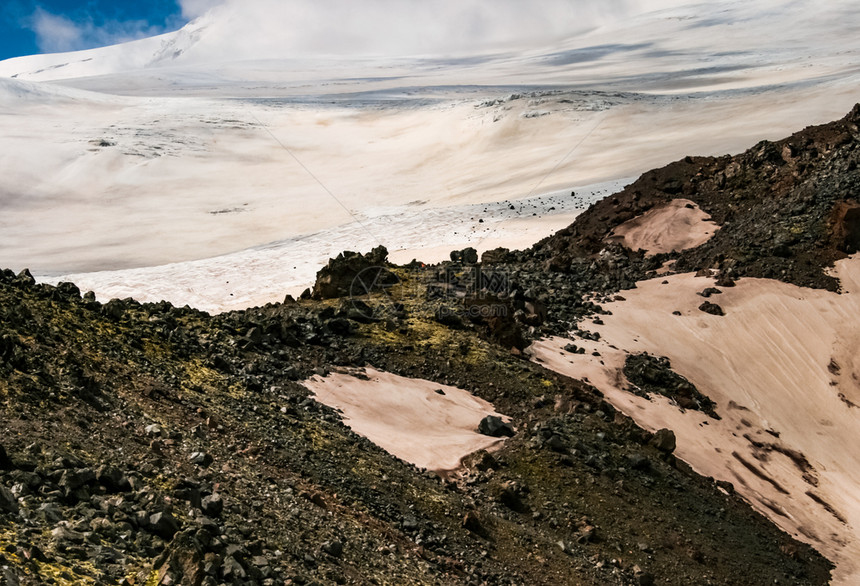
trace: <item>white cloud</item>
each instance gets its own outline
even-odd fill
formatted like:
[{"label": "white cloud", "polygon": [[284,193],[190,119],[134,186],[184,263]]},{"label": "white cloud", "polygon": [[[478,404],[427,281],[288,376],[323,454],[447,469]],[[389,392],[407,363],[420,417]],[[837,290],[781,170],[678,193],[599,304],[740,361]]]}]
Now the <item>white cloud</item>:
[{"label": "white cloud", "polygon": [[122,43],[167,32],[164,26],[154,26],[143,20],[121,21],[108,21],[98,26],[90,19],[75,21],[60,15],[53,14],[41,8],[37,8],[30,18],[28,26],[36,35],[37,45],[42,53],[66,52]]},{"label": "white cloud", "polygon": [[207,52],[214,58],[277,57],[317,54],[381,54],[392,55],[447,54],[513,48],[518,45],[537,43],[548,44],[561,37],[571,36],[637,12],[679,4],[684,0],[508,0],[180,0],[184,15],[195,18],[211,10],[212,45]]},{"label": "white cloud", "polygon": [[[177,0],[184,19],[191,20],[203,17],[210,29],[194,52],[202,59],[272,58],[317,55],[376,55],[403,56],[423,54],[449,55],[511,49],[531,44],[550,44],[559,38],[571,36],[638,12],[680,4],[686,0],[232,0]],[[30,23],[42,52],[70,51],[120,43],[163,33],[182,24],[174,21],[158,28],[144,21],[108,22],[97,26],[90,20],[79,22],[37,8]]]},{"label": "white cloud", "polygon": [[204,15],[210,10],[218,5],[223,4],[225,0],[179,0],[179,4],[182,12],[182,16],[188,19],[194,19]]},{"label": "white cloud", "polygon": [[84,32],[82,28],[67,18],[49,13],[40,8],[32,15],[32,29],[37,37],[37,44],[42,52],[61,52],[77,50],[84,44]]}]

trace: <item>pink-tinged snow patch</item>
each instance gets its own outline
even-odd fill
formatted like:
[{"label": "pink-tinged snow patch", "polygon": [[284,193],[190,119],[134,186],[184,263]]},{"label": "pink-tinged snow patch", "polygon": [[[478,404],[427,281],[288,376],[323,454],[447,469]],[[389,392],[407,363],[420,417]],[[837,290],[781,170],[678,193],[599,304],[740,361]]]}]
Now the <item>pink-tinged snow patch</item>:
[{"label": "pink-tinged snow patch", "polygon": [[465,457],[479,450],[493,450],[500,446],[503,440],[479,434],[477,429],[482,419],[489,415],[504,417],[495,412],[493,405],[464,390],[419,379],[411,379],[369,368],[349,373],[333,373],[324,378],[317,376],[302,383],[313,393],[315,400],[342,412],[345,425],[393,455],[418,467],[444,474],[457,470]]},{"label": "pink-tinged snow patch", "polygon": [[[612,315],[601,316],[605,324],[588,326],[601,335],[600,341],[576,340],[577,345],[586,348],[586,355],[575,355],[562,350],[571,340],[555,338],[536,343],[531,350],[533,358],[551,370],[589,382],[604,393],[608,401],[648,430],[673,429],[678,440],[676,455],[693,466],[699,473],[732,483],[740,496],[790,534],[810,544],[836,564],[833,584],[852,585],[860,583],[860,451],[856,448],[860,432],[860,327],[860,255],[838,262],[834,272],[844,288],[841,294],[803,288],[776,281],[748,278],[710,298],[724,309],[725,317],[710,315],[698,310],[704,299],[697,293],[714,284],[712,279],[685,274],[637,283],[635,290],[623,292],[625,300],[605,305]],[[697,411],[684,411],[668,399],[654,394],[649,400],[631,393],[623,369],[627,355],[643,353],[669,357],[673,369],[715,402],[719,421]]]},{"label": "pink-tinged snow patch", "polygon": [[619,242],[631,250],[645,250],[648,255],[652,255],[685,250],[699,246],[711,239],[720,226],[710,221],[710,217],[689,199],[675,199],[667,204],[655,207],[644,214],[628,221],[617,227],[609,238],[610,241]]}]

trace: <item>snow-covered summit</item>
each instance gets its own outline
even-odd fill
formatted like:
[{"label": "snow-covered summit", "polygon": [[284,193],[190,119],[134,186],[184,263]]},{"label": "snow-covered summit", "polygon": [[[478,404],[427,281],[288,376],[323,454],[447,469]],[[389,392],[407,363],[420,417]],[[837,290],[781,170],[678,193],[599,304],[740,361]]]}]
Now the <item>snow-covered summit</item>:
[{"label": "snow-covered summit", "polygon": [[716,77],[723,88],[812,80],[857,62],[860,14],[851,0],[769,0],[702,2],[679,0],[613,0],[599,3],[581,0],[542,0],[526,3],[515,0],[407,0],[401,1],[297,0],[289,3],[272,0],[222,0],[207,13],[175,32],[119,45],[78,52],[22,57],[0,62],[0,76],[35,81],[61,81],[90,89],[127,93],[130,86],[162,93],[205,86],[210,96],[246,82],[280,96],[285,83],[308,82],[318,91],[323,83],[385,78],[400,80],[401,85],[580,85],[618,87],[633,91],[706,86],[701,80]]}]

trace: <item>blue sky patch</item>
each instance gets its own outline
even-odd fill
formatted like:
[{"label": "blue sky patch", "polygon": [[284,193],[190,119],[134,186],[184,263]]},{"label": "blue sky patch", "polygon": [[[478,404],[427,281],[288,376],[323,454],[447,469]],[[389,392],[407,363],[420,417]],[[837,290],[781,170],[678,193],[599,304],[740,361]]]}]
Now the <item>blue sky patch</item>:
[{"label": "blue sky patch", "polygon": [[130,41],[171,31],[182,27],[188,20],[177,0],[148,0],[143,2],[123,0],[91,0],[85,1],[57,0],[9,0],[0,4],[0,60],[29,54],[74,51]]}]

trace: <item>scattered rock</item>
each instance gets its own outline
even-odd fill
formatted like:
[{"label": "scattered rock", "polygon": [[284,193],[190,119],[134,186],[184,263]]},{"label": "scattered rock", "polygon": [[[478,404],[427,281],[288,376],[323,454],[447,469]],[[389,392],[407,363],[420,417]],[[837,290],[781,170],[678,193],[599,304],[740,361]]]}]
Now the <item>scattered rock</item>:
[{"label": "scattered rock", "polygon": [[666,357],[656,357],[646,354],[627,356],[623,372],[633,387],[627,390],[649,399],[651,393],[663,395],[675,401],[680,408],[701,411],[713,418],[720,419],[715,410],[716,405],[711,399],[703,394],[689,381],[672,370],[671,362]]},{"label": "scattered rock", "polygon": [[706,298],[710,298],[711,296],[716,295],[722,294],[721,290],[714,287],[709,287],[700,292],[699,295]]},{"label": "scattered rock", "polygon": [[567,344],[564,348],[564,350],[570,353],[584,355],[586,352],[585,348],[578,347],[576,344]]}]

